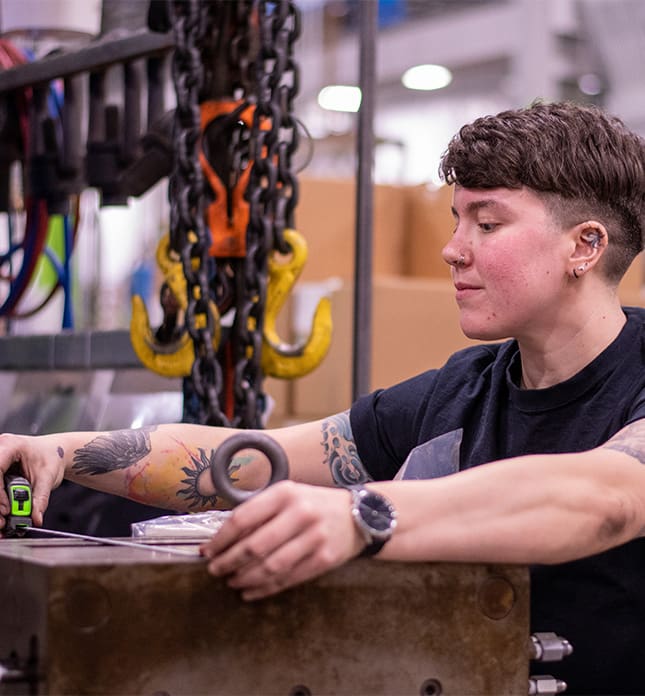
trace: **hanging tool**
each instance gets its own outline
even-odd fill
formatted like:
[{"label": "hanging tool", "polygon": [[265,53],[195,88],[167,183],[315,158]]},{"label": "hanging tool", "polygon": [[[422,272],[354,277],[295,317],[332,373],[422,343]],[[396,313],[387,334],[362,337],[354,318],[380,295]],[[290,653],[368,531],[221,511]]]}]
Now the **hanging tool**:
[{"label": "hanging tool", "polygon": [[[135,294],[132,298],[132,312],[130,324],[131,343],[135,352],[143,364],[149,369],[165,377],[184,377],[190,375],[195,358],[194,343],[185,326],[169,339],[158,335],[150,325],[148,313],[143,298]],[[164,282],[179,308],[185,312],[188,304],[185,278],[180,261],[172,258],[168,235],[164,235],[158,244],[156,256],[158,266],[164,275]],[[209,327],[212,340],[213,351],[217,351],[221,337],[221,327],[219,311],[214,301],[209,300],[207,305],[208,309],[208,317],[196,314],[194,319]],[[201,324],[197,328],[203,328]]]},{"label": "hanging tool", "polygon": [[[0,306],[0,316],[12,314],[26,291],[32,278],[38,259],[44,248],[47,236],[48,227],[47,223],[48,219],[45,202],[41,200],[37,201],[28,201],[26,208],[26,216],[25,231],[23,239],[20,243],[12,243],[6,253],[0,254],[0,281],[8,281],[10,285],[8,295]],[[13,256],[22,253],[19,268],[14,271],[11,267]],[[3,270],[5,266],[9,266],[8,274]],[[12,223],[10,215],[8,219],[10,227]]]},{"label": "hanging tool", "polygon": [[[136,294],[132,299],[132,315],[130,325],[131,342],[134,350],[143,365],[156,373],[166,377],[184,377],[190,375],[195,358],[194,344],[188,332],[184,330],[173,340],[169,342],[163,342],[159,340],[150,326],[148,314],[143,299]],[[208,304],[209,316],[195,315],[195,320],[199,322],[198,329],[209,324],[213,327],[211,332],[213,349],[217,350],[220,341],[221,329],[217,307],[214,302],[209,300]]]},{"label": "hanging tool", "polygon": [[[249,217],[249,206],[245,196],[252,163],[247,161],[243,170],[240,155],[230,152],[224,143],[241,139],[238,129],[250,131],[253,121],[253,106],[241,100],[208,100],[200,104],[201,126],[201,146],[199,152],[199,162],[211,189],[213,199],[206,208],[206,216],[211,238],[208,256],[220,258],[243,257],[246,252],[246,233]],[[147,310],[141,298],[135,295],[132,300],[132,318],[130,328],[132,345],[139,358],[148,369],[167,377],[188,377],[195,360],[194,344],[185,326],[172,341],[156,340],[155,332],[149,325]],[[171,249],[169,235],[164,235],[158,244],[156,256],[157,264],[164,276],[164,280],[185,314],[187,307],[187,284],[179,254]],[[219,318],[220,308],[209,300],[211,330],[214,352],[218,350],[221,334]],[[232,159],[237,160],[237,167],[233,166]],[[221,162],[223,151],[225,162]]]},{"label": "hanging tool", "polygon": [[[238,130],[242,128],[249,132],[253,124],[254,107],[243,100],[209,100],[200,104],[202,138],[199,153],[199,161],[212,192],[213,200],[206,207],[207,222],[212,238],[209,254],[216,257],[244,257],[246,253],[246,234],[249,218],[249,204],[246,198],[246,193],[252,162],[231,161],[240,154],[235,152],[235,141],[241,139]],[[223,140],[232,142],[228,148],[218,147]],[[217,161],[224,153],[224,164],[219,165]],[[229,150],[233,150],[233,156],[229,157]]]},{"label": "hanging tool", "polygon": [[[296,265],[274,263],[275,290],[269,283],[269,257],[293,253],[284,231],[293,227],[294,209],[299,195],[292,160],[299,138],[292,105],[299,88],[299,70],[294,58],[294,44],[300,33],[300,14],[293,0],[280,0],[268,4],[260,0],[215,1],[193,0],[169,0],[163,10],[155,10],[150,19],[155,26],[172,26],[175,43],[171,68],[176,96],[173,127],[172,164],[169,181],[171,263],[183,271],[183,286],[177,289],[167,275],[165,281],[181,306],[184,327],[176,310],[172,317],[164,311],[164,330],[151,330],[145,308],[139,299],[133,300],[132,343],[143,363],[157,373],[185,378],[184,418],[198,423],[260,429],[266,400],[261,390],[264,374],[289,379],[307,374],[319,364],[329,347],[331,322],[327,299],[319,305],[309,337],[302,344],[292,345],[280,339],[274,322],[297,276]],[[232,310],[233,323],[221,342],[213,339],[219,317],[210,318],[209,302],[214,302],[220,315]],[[190,352],[179,337],[187,331],[195,349]],[[272,304],[265,332],[265,302]]]},{"label": "hanging tool", "polygon": [[276,318],[304,266],[307,258],[307,247],[305,239],[295,230],[286,228],[284,232],[284,239],[291,251],[291,258],[284,262],[278,261],[279,255],[275,250],[268,258],[269,281],[267,293],[261,364],[265,374],[272,377],[288,379],[304,376],[317,367],[325,356],[330,346],[332,333],[331,306],[329,298],[321,298],[315,310],[311,332],[305,342],[292,345],[281,340],[276,330]]},{"label": "hanging tool", "polygon": [[79,199],[77,195],[75,204],[74,223],[70,223],[69,215],[51,215],[47,221],[48,234],[46,243],[30,278],[28,289],[38,295],[45,293],[43,299],[39,298],[35,305],[28,308],[21,307],[9,313],[12,318],[21,319],[33,316],[46,306],[61,288],[63,293],[63,306],[62,329],[74,329],[72,298],[72,285],[71,258],[76,242],[79,223]]},{"label": "hanging tool", "polygon": [[[288,461],[286,453],[279,443],[264,433],[244,431],[227,438],[215,451],[210,460],[210,470],[211,478],[219,493],[235,506],[276,482],[288,478]],[[162,552],[173,555],[179,555],[200,558],[200,553],[172,547],[67,532],[32,526],[32,490],[30,482],[24,477],[12,473],[5,475],[5,489],[10,503],[10,512],[7,517],[4,533],[8,537],[23,537],[27,531],[93,542],[103,545],[123,546]],[[259,451],[266,455],[271,469],[271,473],[266,485],[256,491],[242,491],[233,487],[228,472],[235,454],[244,449],[251,449]]]},{"label": "hanging tool", "polygon": [[[266,302],[266,314],[263,335],[262,368],[267,376],[283,379],[292,379],[306,375],[318,366],[327,353],[330,345],[332,332],[331,305],[327,298],[320,299],[314,314],[312,329],[306,341],[291,345],[279,337],[276,327],[277,317],[306,263],[308,251],[305,239],[295,230],[285,228],[284,239],[291,253],[287,260],[274,249],[268,260],[269,278]],[[130,331],[132,345],[141,362],[150,370],[167,377],[181,377],[189,375],[194,361],[194,348],[189,335],[183,330],[171,341],[158,340],[149,322],[147,310],[141,297],[133,295]],[[160,240],[157,250],[157,263],[164,275],[164,280],[183,311],[186,307],[186,284],[180,261],[172,261],[167,234]],[[216,351],[220,341],[219,321],[214,321],[213,346]],[[211,301],[209,305],[214,318],[218,317],[216,305]]]}]

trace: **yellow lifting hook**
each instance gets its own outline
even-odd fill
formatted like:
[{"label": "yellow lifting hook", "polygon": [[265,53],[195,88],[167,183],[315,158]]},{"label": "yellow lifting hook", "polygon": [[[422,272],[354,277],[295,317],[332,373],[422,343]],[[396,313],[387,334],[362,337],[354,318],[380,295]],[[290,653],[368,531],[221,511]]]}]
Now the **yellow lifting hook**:
[{"label": "yellow lifting hook", "polygon": [[[276,329],[277,317],[303,268],[307,257],[307,245],[303,237],[296,230],[286,229],[283,237],[291,249],[291,257],[286,261],[279,259],[276,251],[271,255],[268,262],[269,279],[266,302],[261,365],[265,375],[282,379],[292,379],[306,375],[318,366],[328,351],[331,342],[332,326],[330,301],[326,298],[320,300],[314,313],[312,329],[306,341],[296,344],[290,344],[281,340]],[[132,345],[142,364],[157,374],[168,377],[182,377],[190,375],[194,359],[194,346],[191,338],[185,327],[177,339],[166,344],[159,341],[150,325],[149,318],[143,299],[135,294],[132,299],[132,316],[130,324],[130,332]],[[185,310],[187,305],[185,276],[180,262],[172,259],[169,253],[169,240],[167,235],[160,240],[157,251],[157,262],[164,275],[165,281],[174,294],[181,309]],[[213,301],[208,302],[213,328],[213,346],[216,351],[221,338],[221,327],[218,309]]]},{"label": "yellow lifting hook", "polygon": [[187,306],[187,301],[186,278],[179,258],[174,259],[171,257],[170,240],[169,234],[165,234],[161,238],[158,244],[156,254],[156,259],[158,267],[163,274],[165,281],[172,291],[181,309],[185,310]]},{"label": "yellow lifting hook", "polygon": [[[149,317],[143,298],[135,294],[132,298],[132,313],[130,325],[131,343],[136,354],[144,366],[156,373],[166,377],[184,377],[190,375],[195,358],[193,341],[185,326],[176,340],[166,343],[160,342],[150,326]],[[172,260],[169,254],[169,235],[164,235],[158,244],[156,258],[159,267],[162,271],[166,282],[173,293],[180,308],[185,311],[187,304],[186,281],[180,261]],[[216,352],[221,338],[221,328],[219,312],[214,301],[208,301],[210,317],[198,317],[205,325],[209,318],[213,329],[212,345]]]},{"label": "yellow lifting hook", "polygon": [[284,238],[290,247],[292,252],[289,260],[283,263],[278,261],[276,251],[271,255],[268,262],[269,278],[265,314],[261,363],[264,373],[269,376],[284,379],[292,379],[306,375],[318,366],[328,351],[331,341],[332,332],[331,305],[328,298],[321,298],[314,313],[312,329],[306,341],[302,343],[294,345],[283,342],[278,335],[275,326],[277,316],[285,302],[288,294],[299,276],[306,261],[308,252],[305,239],[294,229],[284,229]]}]

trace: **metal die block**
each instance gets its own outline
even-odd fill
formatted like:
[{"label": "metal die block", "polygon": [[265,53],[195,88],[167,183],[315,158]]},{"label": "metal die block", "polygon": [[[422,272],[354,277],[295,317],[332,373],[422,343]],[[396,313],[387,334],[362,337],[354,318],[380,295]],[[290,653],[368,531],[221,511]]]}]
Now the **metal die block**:
[{"label": "metal die block", "polygon": [[[169,556],[161,552],[52,540],[21,539],[0,541],[0,601],[3,608],[0,659],[13,653],[26,660],[36,644],[39,694],[213,694],[345,695],[516,694],[528,691],[529,584],[526,568],[494,565],[388,563],[360,558],[316,580],[262,601],[246,603],[221,580],[207,575],[203,560]],[[9,694],[19,693],[13,683]]]}]

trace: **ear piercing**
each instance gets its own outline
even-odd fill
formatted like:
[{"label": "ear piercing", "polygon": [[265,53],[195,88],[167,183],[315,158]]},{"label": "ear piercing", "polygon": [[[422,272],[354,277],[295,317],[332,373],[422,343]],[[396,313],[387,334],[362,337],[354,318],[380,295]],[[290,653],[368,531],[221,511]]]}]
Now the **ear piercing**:
[{"label": "ear piercing", "polygon": [[579,278],[583,275],[586,270],[588,266],[588,262],[585,262],[585,263],[573,269],[573,274],[574,278],[578,279]]}]

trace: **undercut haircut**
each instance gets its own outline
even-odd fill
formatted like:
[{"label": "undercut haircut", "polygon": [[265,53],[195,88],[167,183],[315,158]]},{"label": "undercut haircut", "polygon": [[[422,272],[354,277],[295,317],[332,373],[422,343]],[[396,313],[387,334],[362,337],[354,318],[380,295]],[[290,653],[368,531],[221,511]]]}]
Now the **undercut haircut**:
[{"label": "undercut haircut", "polygon": [[644,245],[645,183],[645,140],[627,128],[621,120],[606,113],[598,107],[567,102],[547,103],[537,101],[527,108],[505,111],[493,116],[484,116],[461,128],[451,141],[440,162],[440,174],[447,183],[474,189],[506,188],[510,189],[529,188],[540,197],[555,221],[563,227],[568,228],[588,220],[596,220],[606,227],[609,239],[601,264],[609,282],[617,284]]}]

